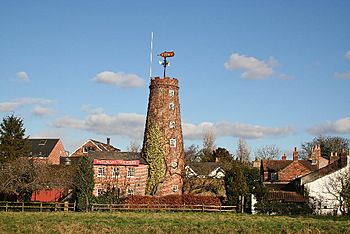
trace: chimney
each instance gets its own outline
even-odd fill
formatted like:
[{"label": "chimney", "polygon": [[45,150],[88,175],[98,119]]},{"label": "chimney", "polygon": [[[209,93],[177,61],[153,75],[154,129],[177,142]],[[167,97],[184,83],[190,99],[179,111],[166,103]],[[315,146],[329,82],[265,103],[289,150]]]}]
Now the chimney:
[{"label": "chimney", "polygon": [[286,161],[286,154],[284,152],[284,156],[283,154],[281,158],[283,161]]},{"label": "chimney", "polygon": [[293,161],[298,161],[299,155],[297,149],[297,147],[295,147],[293,153]]},{"label": "chimney", "polygon": [[107,137],[107,145],[110,145],[110,139],[111,138]]}]

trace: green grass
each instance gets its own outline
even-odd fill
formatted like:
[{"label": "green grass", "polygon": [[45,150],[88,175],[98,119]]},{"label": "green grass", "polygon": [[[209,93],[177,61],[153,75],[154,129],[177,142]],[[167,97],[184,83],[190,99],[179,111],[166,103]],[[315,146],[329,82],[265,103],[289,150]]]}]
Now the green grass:
[{"label": "green grass", "polygon": [[27,212],[23,213],[10,213],[0,212],[0,233],[153,233],[151,234],[159,233],[311,233],[350,233],[350,218],[346,217],[327,217],[305,216],[270,216],[224,213],[191,213],[169,212],[132,212],[78,213],[69,212],[43,213],[31,213]]}]

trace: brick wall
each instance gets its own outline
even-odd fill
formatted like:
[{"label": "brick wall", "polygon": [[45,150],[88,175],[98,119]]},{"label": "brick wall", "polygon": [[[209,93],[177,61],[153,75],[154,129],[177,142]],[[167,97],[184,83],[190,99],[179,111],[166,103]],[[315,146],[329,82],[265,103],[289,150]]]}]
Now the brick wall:
[{"label": "brick wall", "polygon": [[[129,166],[107,165],[93,165],[95,185],[93,193],[96,197],[99,189],[106,190],[108,187],[111,188],[114,186],[115,188],[119,188],[122,196],[127,194],[129,188],[134,190],[134,195],[145,195],[145,189],[147,180],[148,172],[148,166],[141,164],[137,166]],[[128,177],[127,174],[128,168],[135,168],[135,173],[133,177]],[[105,177],[98,177],[98,168],[104,168],[105,172]],[[112,177],[113,172],[113,168],[119,168],[119,177]]]}]

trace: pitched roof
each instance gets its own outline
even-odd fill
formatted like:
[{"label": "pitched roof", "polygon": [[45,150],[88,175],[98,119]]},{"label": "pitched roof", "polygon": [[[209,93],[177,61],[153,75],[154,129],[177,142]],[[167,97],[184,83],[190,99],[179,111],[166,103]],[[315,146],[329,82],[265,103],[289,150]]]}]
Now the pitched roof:
[{"label": "pitched roof", "polygon": [[318,169],[317,165],[312,165],[311,161],[307,160],[300,160],[296,161],[290,160],[263,160],[262,163],[264,172],[265,171],[269,171],[269,170],[277,172],[282,170],[294,162],[298,162],[299,163],[311,171],[317,170]]},{"label": "pitched roof", "polygon": [[278,200],[284,202],[292,202],[301,203],[308,202],[308,198],[303,196],[296,192],[284,191],[269,191],[267,196],[268,200]]},{"label": "pitched roof", "polygon": [[214,162],[193,162],[188,165],[197,175],[202,176],[207,176],[213,171],[219,167],[218,163]]},{"label": "pitched roof", "polygon": [[330,174],[339,170],[347,166],[347,160],[346,155],[342,155],[342,156],[332,163],[324,167],[314,171],[308,174],[301,177],[301,181],[302,180],[304,184],[307,183],[317,180],[317,179]]},{"label": "pitched roof", "polygon": [[89,140],[92,141],[100,150],[106,152],[115,151],[119,151],[121,150],[112,146],[112,145],[101,142],[91,139]]},{"label": "pitched roof", "polygon": [[32,157],[48,157],[52,151],[59,140],[60,139],[27,139],[26,141],[29,147],[29,156]]},{"label": "pitched roof", "polygon": [[140,162],[140,164],[147,164],[147,163],[143,157],[141,157],[141,153],[127,152],[119,152],[115,151],[113,152],[92,152],[88,154],[88,156],[94,159],[98,159],[117,160],[139,160]]}]

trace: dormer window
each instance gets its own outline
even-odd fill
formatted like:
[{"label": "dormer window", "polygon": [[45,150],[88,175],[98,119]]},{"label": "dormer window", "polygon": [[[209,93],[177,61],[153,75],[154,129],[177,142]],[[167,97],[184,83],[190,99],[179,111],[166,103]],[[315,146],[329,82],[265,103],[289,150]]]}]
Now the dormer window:
[{"label": "dormer window", "polygon": [[270,175],[270,180],[273,181],[277,181],[278,179],[278,173],[276,172],[271,172]]}]

